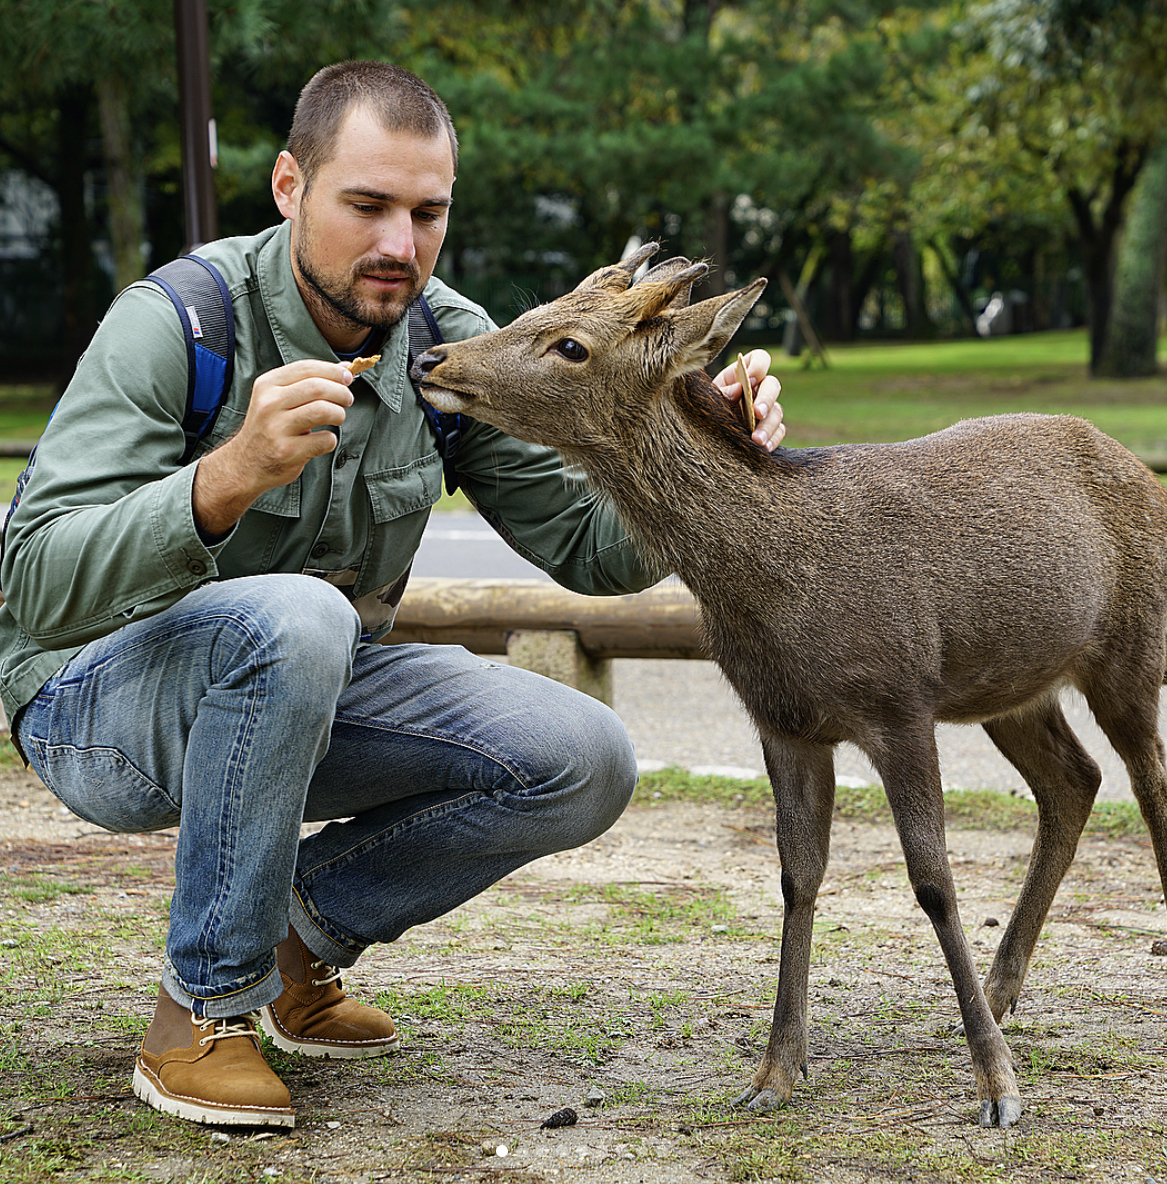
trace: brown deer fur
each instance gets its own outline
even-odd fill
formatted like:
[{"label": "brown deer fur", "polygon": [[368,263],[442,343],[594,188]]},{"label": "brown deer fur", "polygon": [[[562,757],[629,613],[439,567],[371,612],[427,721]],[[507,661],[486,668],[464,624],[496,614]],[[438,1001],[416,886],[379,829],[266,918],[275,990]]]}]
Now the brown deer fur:
[{"label": "brown deer fur", "polygon": [[[435,348],[415,368],[438,408],[468,413],[521,438],[554,446],[611,501],[645,555],[682,578],[699,601],[710,650],[758,726],[775,800],[785,913],[777,997],[768,1049],[741,1101],[762,1109],[786,1103],[807,1055],[807,988],[813,911],[827,860],[834,794],[833,747],[847,740],[865,752],[884,781],[916,897],[935,928],[953,980],[975,1073],[982,1125],[1010,1126],[1021,1114],[1013,1061],[996,1021],[1015,1005],[1047,910],[1071,860],[1100,782],[1100,771],[1066,724],[1057,694],[1066,685],[1079,689],[1127,768],[1167,886],[1167,781],[1157,723],[1167,635],[1167,492],[1132,454],[1079,418],[1022,414],[967,421],[919,440],[767,452],[751,442],[738,416],[699,369],[725,348],[765,283],[689,306],[689,289],[706,267],[674,259],[630,283],[652,246],[493,334]],[[941,781],[933,730],[937,721],[979,723],[1028,782],[1040,812],[1028,874],[983,989],[960,923],[946,849]]]}]

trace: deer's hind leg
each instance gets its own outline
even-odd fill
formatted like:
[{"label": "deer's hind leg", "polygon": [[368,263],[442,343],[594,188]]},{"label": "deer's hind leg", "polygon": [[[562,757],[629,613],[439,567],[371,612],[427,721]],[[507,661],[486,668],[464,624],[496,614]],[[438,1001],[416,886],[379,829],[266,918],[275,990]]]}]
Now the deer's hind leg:
[{"label": "deer's hind leg", "polygon": [[1164,746],[1158,727],[1159,671],[1162,667],[1161,656],[1145,663],[1141,673],[1100,680],[1103,685],[1084,683],[1081,689],[1099,725],[1127,768],[1133,793],[1150,834],[1163,889],[1167,895],[1167,769],[1164,762]]},{"label": "deer's hind leg", "polygon": [[1032,791],[1038,807],[1038,823],[1025,880],[985,984],[985,995],[995,1020],[999,1023],[1006,1011],[1015,1009],[1032,953],[1059,885],[1074,857],[1081,832],[1089,816],[1101,779],[1101,772],[1068,725],[1058,701],[1053,697],[1015,713],[987,722],[982,726],[999,750],[1016,767]]},{"label": "deer's hind leg", "polygon": [[807,997],[813,920],[817,896],[829,856],[829,836],[835,796],[833,753],[831,748],[763,736],[763,750],[775,797],[777,845],[782,867],[781,880],[784,908],[778,987],[770,1036],[763,1059],[750,1084],[735,1102],[755,1110],[773,1109],[788,1103],[797,1074],[807,1075]]}]

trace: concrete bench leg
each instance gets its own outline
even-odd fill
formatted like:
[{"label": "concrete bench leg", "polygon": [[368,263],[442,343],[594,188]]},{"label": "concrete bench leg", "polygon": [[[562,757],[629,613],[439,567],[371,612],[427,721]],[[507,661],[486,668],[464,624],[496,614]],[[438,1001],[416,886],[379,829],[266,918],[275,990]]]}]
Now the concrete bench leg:
[{"label": "concrete bench leg", "polygon": [[573,631],[553,631],[521,630],[509,633],[507,637],[507,655],[512,665],[541,674],[586,693],[610,706],[612,702],[611,661],[605,658],[592,659],[581,646],[578,634]]}]

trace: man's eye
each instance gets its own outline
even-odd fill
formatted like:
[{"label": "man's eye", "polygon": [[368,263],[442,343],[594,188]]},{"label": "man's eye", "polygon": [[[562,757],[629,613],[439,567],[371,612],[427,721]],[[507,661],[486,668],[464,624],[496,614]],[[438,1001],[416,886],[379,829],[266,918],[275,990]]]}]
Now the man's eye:
[{"label": "man's eye", "polygon": [[553,345],[552,350],[558,353],[567,360],[573,362],[583,362],[589,357],[588,350],[574,339],[566,338],[560,340]]}]

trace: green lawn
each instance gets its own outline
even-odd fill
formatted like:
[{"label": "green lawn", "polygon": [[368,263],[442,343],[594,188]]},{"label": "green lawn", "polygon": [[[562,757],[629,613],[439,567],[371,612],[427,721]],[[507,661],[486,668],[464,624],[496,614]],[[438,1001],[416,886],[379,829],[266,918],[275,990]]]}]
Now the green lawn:
[{"label": "green lawn", "polygon": [[773,370],[782,380],[789,446],[799,446],[846,441],[903,439],[933,431],[964,418],[1013,411],[1068,412],[1085,417],[1141,455],[1167,454],[1167,372],[1148,379],[1121,381],[1091,379],[1087,372],[1088,345],[1084,330],[977,340],[916,344],[871,344],[828,348],[829,369],[774,352]]}]

